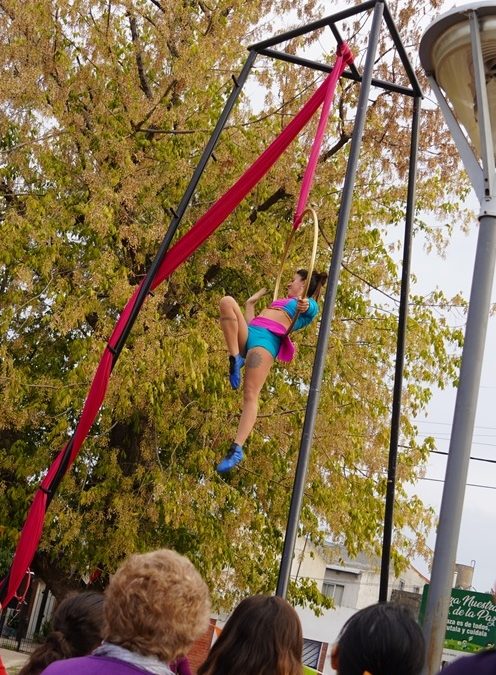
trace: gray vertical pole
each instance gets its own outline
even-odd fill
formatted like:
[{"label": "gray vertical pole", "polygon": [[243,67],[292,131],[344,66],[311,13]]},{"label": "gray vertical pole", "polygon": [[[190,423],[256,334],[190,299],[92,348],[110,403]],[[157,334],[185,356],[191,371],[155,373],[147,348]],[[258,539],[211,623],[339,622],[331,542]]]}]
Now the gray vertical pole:
[{"label": "gray vertical pole", "polygon": [[422,675],[433,675],[438,672],[441,660],[449,608],[472,440],[480,383],[496,258],[496,210],[494,153],[486,86],[486,77],[480,40],[478,18],[474,11],[469,13],[476,94],[484,178],[484,197],[481,202],[480,224],[460,372],[448,457],[430,584],[423,627],[427,645],[427,661]]},{"label": "gray vertical pole", "polygon": [[423,628],[427,643],[427,661],[423,675],[433,675],[438,672],[441,660],[452,587],[454,570],[475,418],[489,312],[496,256],[496,203],[493,203],[493,214],[480,216],[480,226],[462,359],[446,472],[430,585]]},{"label": "gray vertical pole", "polygon": [[286,597],[290,576],[293,555],[297,534],[308,465],[314,430],[331,324],[333,317],[340,271],[352,201],[353,192],[367,109],[375,58],[384,8],[383,0],[378,0],[375,4],[356,116],[342,199],[324,303],[304,422],[286,532],[277,585],[276,595]]},{"label": "gray vertical pole", "polygon": [[397,345],[393,397],[387,482],[381,567],[379,597],[379,601],[387,601],[394,510],[395,488],[400,423],[404,360],[408,313],[408,304],[413,224],[415,208],[417,163],[421,102],[421,97],[414,97],[409,170],[407,203],[406,212],[401,286],[397,336]]}]

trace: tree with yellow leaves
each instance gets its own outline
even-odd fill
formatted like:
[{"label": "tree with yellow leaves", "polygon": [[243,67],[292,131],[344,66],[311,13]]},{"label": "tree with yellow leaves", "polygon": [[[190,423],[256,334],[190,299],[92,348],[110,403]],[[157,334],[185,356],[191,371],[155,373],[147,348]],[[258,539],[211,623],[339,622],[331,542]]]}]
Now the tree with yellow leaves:
[{"label": "tree with yellow leaves", "polygon": [[[119,312],[147,270],[162,237],[170,211],[178,203],[245,56],[244,45],[255,41],[277,14],[302,23],[325,13],[317,1],[198,2],[50,0],[0,0],[0,151],[0,388],[0,545],[6,565],[37,482],[75,426],[91,377]],[[289,370],[274,366],[261,400],[260,418],[249,448],[249,461],[228,483],[215,476],[214,466],[235,426],[239,412],[237,394],[230,391],[225,371],[226,356],[217,322],[217,302],[226,293],[245,299],[257,288],[273,283],[312,135],[311,127],[223,226],[146,304],[114,371],[106,401],[74,467],[53,502],[34,568],[58,596],[95,568],[110,573],[127,553],[166,545],[190,556],[208,580],[218,606],[229,606],[237,596],[274,589],[315,342],[316,333],[310,329],[299,343],[299,357]],[[317,543],[326,529],[353,551],[378,549],[382,524],[396,330],[399,277],[394,250],[404,216],[410,102],[395,94],[379,93],[370,106],[355,199],[321,399],[314,450],[301,526]],[[399,566],[411,552],[422,552],[433,514],[416,499],[406,498],[403,485],[418,476],[431,444],[418,441],[412,419],[428,403],[431,385],[443,386],[457,376],[453,346],[459,346],[462,335],[432,309],[449,303],[438,291],[432,298],[413,297],[409,324],[403,421],[404,449],[400,456],[395,555]],[[316,75],[299,67],[261,60],[255,71],[259,91],[265,91],[263,111],[250,103],[248,87],[237,106],[192,201],[181,231],[185,231],[264,149],[312,91]],[[445,231],[464,220],[458,202],[468,190],[437,111],[425,112],[417,192],[420,212],[448,223]],[[358,91],[355,83],[342,83],[312,196],[323,226],[318,268],[328,266]],[[406,44],[415,45],[418,35],[419,8],[408,0],[392,6]],[[402,72],[384,34],[376,75],[402,81]],[[368,32],[352,22],[343,28],[359,64]],[[322,602],[315,586],[302,581],[290,590],[298,601]],[[294,41],[287,49],[317,49],[321,34]],[[433,245],[443,245],[438,229],[430,230]],[[322,58],[331,58],[334,45],[329,39]],[[429,225],[419,219],[416,226],[429,234]],[[417,535],[412,541],[404,536],[407,527]]]}]

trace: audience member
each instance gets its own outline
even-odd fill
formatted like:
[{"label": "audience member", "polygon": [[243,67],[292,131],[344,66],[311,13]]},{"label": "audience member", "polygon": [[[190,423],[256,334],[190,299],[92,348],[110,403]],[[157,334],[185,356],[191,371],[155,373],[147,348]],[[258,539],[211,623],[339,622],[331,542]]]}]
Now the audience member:
[{"label": "audience member", "polygon": [[442,675],[496,675],[496,649],[489,649],[476,654],[460,658],[447,665],[442,671]]},{"label": "audience member", "polygon": [[333,646],[331,656],[332,667],[340,675],[400,675],[419,675],[423,667],[425,655],[425,647],[422,631],[408,609],[400,605],[391,603],[380,603],[365,608],[359,611],[348,620],[341,631],[337,643]]},{"label": "audience member", "polygon": [[91,655],[53,663],[44,671],[44,675],[135,675],[139,673],[153,673],[157,675],[172,675],[169,663],[179,656],[186,653],[193,642],[205,632],[209,622],[210,606],[207,586],[188,559],[171,550],[163,550],[132,556],[123,563],[112,578],[105,594],[103,637],[104,642]]},{"label": "audience member", "polygon": [[301,626],[298,616],[290,604],[281,598],[259,595],[247,598],[239,604],[227,622],[204,663],[198,671],[198,675],[302,675],[302,654],[303,642]]},{"label": "audience member", "polygon": [[87,655],[101,643],[102,637],[104,596],[100,593],[94,592],[84,592],[69,595],[61,601],[55,611],[51,621],[51,629],[44,642],[31,655],[29,659],[20,671],[19,675],[38,675],[51,663],[58,660]]}]

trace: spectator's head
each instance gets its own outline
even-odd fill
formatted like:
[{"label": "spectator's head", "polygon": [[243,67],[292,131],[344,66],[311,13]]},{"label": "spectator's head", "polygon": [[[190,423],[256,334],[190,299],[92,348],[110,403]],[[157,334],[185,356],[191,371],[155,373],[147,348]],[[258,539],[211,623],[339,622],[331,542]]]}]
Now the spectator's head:
[{"label": "spectator's head", "polygon": [[301,663],[303,642],[301,627],[298,616],[289,603],[278,597],[274,597],[258,595],[247,598],[240,603],[230,617],[204,663],[198,671],[198,675],[285,675],[301,675],[302,671]]},{"label": "spectator's head", "polygon": [[407,608],[391,603],[380,603],[360,610],[350,618],[344,626],[332,651],[332,665],[339,675],[363,675],[367,672],[372,675],[418,675],[423,667],[425,652],[424,639],[421,629]]},{"label": "spectator's head", "polygon": [[51,621],[51,629],[46,638],[45,642],[32,653],[29,660],[21,670],[19,675],[36,675],[41,672],[52,662],[67,658],[82,656],[88,654],[100,644],[102,638],[104,595],[93,591],[71,594],[61,601],[55,611]]},{"label": "spectator's head", "polygon": [[153,552],[131,556],[123,563],[112,578],[105,594],[105,621],[103,633],[104,640],[145,656],[154,656],[165,662],[173,660],[176,656],[187,652],[191,644],[206,631],[209,622],[210,608],[208,588],[198,572],[188,559],[171,550],[164,549]]}]

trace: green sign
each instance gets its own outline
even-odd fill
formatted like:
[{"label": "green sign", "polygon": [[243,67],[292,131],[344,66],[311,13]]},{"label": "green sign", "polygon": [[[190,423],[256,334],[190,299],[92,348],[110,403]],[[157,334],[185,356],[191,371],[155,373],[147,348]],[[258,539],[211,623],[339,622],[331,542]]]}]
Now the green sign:
[{"label": "green sign", "polygon": [[[452,589],[444,647],[453,650],[473,653],[496,645],[496,606],[490,594],[481,593],[457,589]],[[420,623],[423,623],[429,585],[425,585],[422,598],[419,617]]]}]

